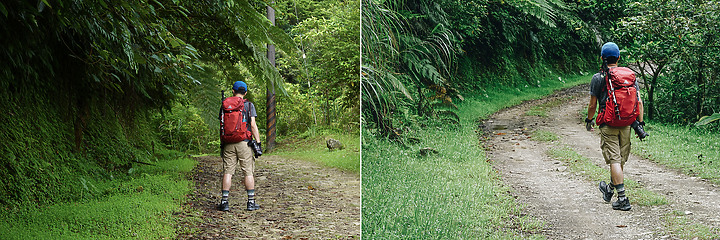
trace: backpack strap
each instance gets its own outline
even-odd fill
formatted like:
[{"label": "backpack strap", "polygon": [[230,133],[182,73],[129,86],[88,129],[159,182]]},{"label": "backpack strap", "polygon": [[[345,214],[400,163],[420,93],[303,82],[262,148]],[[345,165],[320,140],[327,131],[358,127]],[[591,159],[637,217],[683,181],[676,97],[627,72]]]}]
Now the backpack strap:
[{"label": "backpack strap", "polygon": [[243,98],[239,98],[239,100],[240,110],[236,110],[240,112],[240,115],[241,119],[236,123],[235,130],[237,130],[239,129],[242,122],[244,122],[244,109],[245,99]]}]

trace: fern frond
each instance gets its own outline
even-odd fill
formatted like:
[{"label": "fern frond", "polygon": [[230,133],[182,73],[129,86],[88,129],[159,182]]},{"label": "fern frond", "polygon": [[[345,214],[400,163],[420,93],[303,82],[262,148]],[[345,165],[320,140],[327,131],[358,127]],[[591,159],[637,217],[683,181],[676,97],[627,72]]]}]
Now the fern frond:
[{"label": "fern frond", "polygon": [[511,0],[505,2],[507,3],[515,8],[519,11],[523,13],[534,17],[549,27],[556,27],[556,22],[559,15],[561,15],[561,11],[567,8],[563,1],[555,0]]}]

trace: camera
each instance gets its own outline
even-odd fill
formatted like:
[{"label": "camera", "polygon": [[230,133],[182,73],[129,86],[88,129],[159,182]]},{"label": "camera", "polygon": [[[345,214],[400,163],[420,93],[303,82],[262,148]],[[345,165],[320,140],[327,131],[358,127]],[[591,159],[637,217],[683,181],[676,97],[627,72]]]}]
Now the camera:
[{"label": "camera", "polygon": [[644,131],[644,127],[645,123],[643,122],[638,122],[636,119],[631,125],[639,139],[642,140],[646,137],[650,135]]},{"label": "camera", "polygon": [[248,145],[253,151],[255,158],[261,157],[262,153],[261,143],[258,142],[254,140],[250,140],[248,143]]}]

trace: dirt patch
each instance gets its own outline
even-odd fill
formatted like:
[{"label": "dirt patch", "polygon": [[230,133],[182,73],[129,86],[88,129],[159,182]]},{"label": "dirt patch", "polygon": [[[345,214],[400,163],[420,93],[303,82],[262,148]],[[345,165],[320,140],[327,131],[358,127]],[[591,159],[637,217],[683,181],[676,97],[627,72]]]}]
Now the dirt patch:
[{"label": "dirt patch", "polygon": [[[529,136],[531,131],[542,130],[549,131],[558,135],[560,143],[570,147],[576,152],[586,157],[598,166],[608,170],[599,147],[600,140],[597,131],[591,132],[586,131],[580,113],[589,101],[587,84],[559,92],[547,98],[522,104],[496,113],[481,126],[486,132],[488,156],[502,175],[504,182],[510,186],[518,202],[526,206],[525,210],[530,214],[549,223],[544,232],[550,239],[642,239],[673,238],[665,232],[663,216],[673,211],[691,213],[685,217],[711,227],[720,227],[718,187],[694,177],[690,177],[677,171],[667,169],[647,160],[632,155],[625,167],[626,176],[639,182],[652,191],[665,196],[670,201],[668,205],[650,207],[633,205],[633,210],[625,212],[612,210],[611,206],[603,201],[596,182],[587,181],[581,176],[568,170],[564,163],[554,160],[547,156],[546,151],[553,143],[535,141]],[[529,116],[525,114],[531,108],[551,101],[564,101],[560,105],[547,111],[547,117]],[[632,203],[632,189],[628,189],[628,195]]]},{"label": "dirt patch", "polygon": [[246,195],[239,175],[234,176],[230,197],[231,210],[227,213],[214,209],[220,200],[221,160],[219,156],[197,157],[198,163],[191,176],[196,188],[190,196],[186,213],[180,214],[181,220],[179,239],[358,239],[360,235],[360,180],[359,175],[321,166],[313,163],[274,156],[263,156],[256,161],[256,201],[262,208],[256,211],[245,211]]}]

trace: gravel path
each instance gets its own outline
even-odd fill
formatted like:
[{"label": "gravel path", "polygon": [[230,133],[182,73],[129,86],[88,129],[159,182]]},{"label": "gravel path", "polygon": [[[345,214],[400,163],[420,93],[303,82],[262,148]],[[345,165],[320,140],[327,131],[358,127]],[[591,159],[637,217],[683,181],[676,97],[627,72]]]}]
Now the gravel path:
[{"label": "gravel path", "polygon": [[289,159],[276,156],[262,156],[256,162],[256,180],[257,202],[262,208],[256,211],[244,211],[246,196],[239,175],[234,176],[230,199],[231,210],[227,212],[216,211],[215,207],[220,198],[221,160],[218,155],[195,158],[199,161],[191,176],[197,186],[187,203],[186,212],[179,215],[182,219],[178,239],[358,239],[360,235],[360,178],[358,174],[349,173],[304,161]]}]

